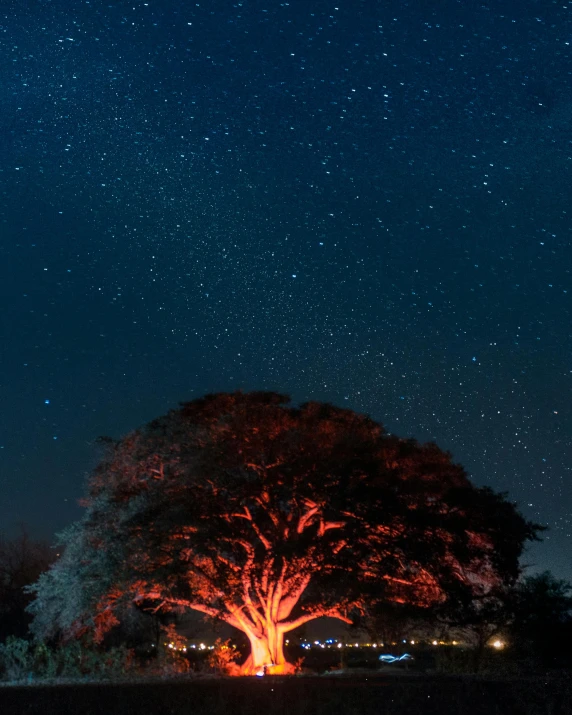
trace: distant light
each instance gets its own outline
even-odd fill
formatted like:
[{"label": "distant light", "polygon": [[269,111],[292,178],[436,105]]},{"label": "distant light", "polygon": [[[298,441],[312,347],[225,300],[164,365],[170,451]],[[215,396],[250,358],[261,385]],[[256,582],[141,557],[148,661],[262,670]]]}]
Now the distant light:
[{"label": "distant light", "polygon": [[45,399],[44,402],[44,404],[48,405],[49,403],[50,405],[50,399]]},{"label": "distant light", "polygon": [[438,645],[438,642],[435,640],[433,640],[432,643],[434,646]]},{"label": "distant light", "polygon": [[495,640],[492,644],[494,648],[499,649],[503,648],[504,644],[503,642],[499,640]]},{"label": "distant light", "polygon": [[415,644],[415,641],[413,640],[412,639],[410,643],[413,645]]}]

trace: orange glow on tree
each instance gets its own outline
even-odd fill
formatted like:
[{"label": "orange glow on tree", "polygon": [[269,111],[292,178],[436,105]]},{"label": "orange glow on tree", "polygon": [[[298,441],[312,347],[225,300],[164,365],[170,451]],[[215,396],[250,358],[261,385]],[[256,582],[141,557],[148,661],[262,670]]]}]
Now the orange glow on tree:
[{"label": "orange glow on tree", "polygon": [[[48,633],[55,622],[66,633],[89,626],[101,638],[127,603],[152,611],[190,609],[223,621],[246,634],[252,649],[240,672],[253,675],[266,665],[269,673],[292,672],[283,649],[285,635],[308,622],[326,615],[351,624],[353,616],[380,602],[410,603],[426,608],[460,594],[475,594],[518,575],[518,561],[525,539],[534,538],[535,526],[527,523],[503,496],[473,486],[460,466],[434,444],[425,445],[387,435],[382,426],[365,416],[326,404],[308,403],[298,408],[288,406],[289,398],[275,393],[215,394],[186,404],[112,445],[91,478],[85,518],[68,533],[66,554],[39,583],[37,605],[52,598],[51,612],[36,605],[35,633]],[[61,585],[75,578],[85,586],[75,605],[67,601]],[[82,574],[73,576],[79,562]]]}]

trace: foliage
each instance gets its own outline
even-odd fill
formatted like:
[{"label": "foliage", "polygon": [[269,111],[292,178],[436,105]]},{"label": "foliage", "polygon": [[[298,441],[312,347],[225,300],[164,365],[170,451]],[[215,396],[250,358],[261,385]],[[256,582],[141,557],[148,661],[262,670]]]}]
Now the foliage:
[{"label": "foliage", "polygon": [[472,672],[484,672],[491,657],[490,644],[495,637],[505,642],[507,629],[513,618],[514,595],[517,581],[497,585],[484,594],[478,594],[469,600],[463,600],[435,609],[435,626],[441,630],[438,636],[463,642],[468,650],[464,657],[452,653],[453,665],[465,658],[468,670]]},{"label": "foliage", "polygon": [[[549,571],[541,574],[525,576],[508,587],[495,589],[482,598],[477,598],[445,613],[437,611],[435,623],[440,623],[449,639],[456,638],[464,643],[467,648],[460,654],[459,649],[449,650],[439,649],[439,669],[449,672],[491,672],[518,673],[529,672],[535,669],[570,665],[569,642],[572,635],[572,585],[565,581],[558,580]],[[489,647],[493,638],[499,638],[506,646],[498,653]]]},{"label": "foliage", "polygon": [[569,644],[572,637],[572,584],[555,578],[549,571],[525,577],[516,585],[513,605],[511,622],[508,631],[513,650],[521,657],[526,657],[534,660],[543,667],[550,667],[566,661],[570,666]]},{"label": "foliage", "polygon": [[28,672],[30,664],[30,644],[27,640],[9,636],[4,643],[0,644],[0,670],[4,673],[6,678],[11,680],[24,677]]},{"label": "foliage", "polygon": [[21,637],[26,635],[31,617],[25,610],[32,598],[24,592],[24,588],[36,581],[42,572],[47,570],[50,565],[54,560],[55,554],[45,543],[30,538],[25,528],[22,526],[20,533],[12,539],[0,535],[0,642],[10,636]]},{"label": "foliage", "polygon": [[563,580],[556,579],[548,570],[540,574],[528,576],[522,579],[516,588],[515,621],[518,627],[522,629],[530,629],[531,632],[555,626],[562,626],[570,622],[572,618],[572,584]]},{"label": "foliage", "polygon": [[183,650],[186,644],[186,639],[178,633],[174,622],[161,626],[161,640],[158,644],[160,664],[159,665],[160,669],[163,674],[172,674],[189,672],[190,664]]},{"label": "foliage", "polygon": [[319,402],[288,408],[289,398],[275,393],[215,394],[188,403],[113,444],[90,480],[85,517],[63,534],[64,555],[35,585],[33,633],[38,637],[75,637],[89,631],[98,641],[120,621],[129,606],[158,612],[191,608],[245,632],[253,649],[243,672],[253,672],[263,663],[284,664],[283,635],[316,618],[327,615],[348,622],[377,604],[402,603],[424,608],[467,602],[502,583],[515,581],[519,574],[518,560],[527,539],[535,539],[539,526],[526,522],[504,495],[472,485],[463,469],[436,446],[393,437],[369,417]]},{"label": "foliage", "polygon": [[106,650],[96,649],[77,640],[58,647],[51,647],[42,642],[34,644],[24,639],[9,637],[0,647],[0,677],[7,680],[69,678],[93,677],[106,679],[127,674],[131,670],[133,663],[133,651],[121,646]]},{"label": "foliage", "polygon": [[214,672],[225,674],[236,674],[236,662],[240,655],[235,648],[230,645],[230,639],[224,640],[218,637],[214,644],[214,649],[210,651],[207,659],[208,665],[216,671]]}]

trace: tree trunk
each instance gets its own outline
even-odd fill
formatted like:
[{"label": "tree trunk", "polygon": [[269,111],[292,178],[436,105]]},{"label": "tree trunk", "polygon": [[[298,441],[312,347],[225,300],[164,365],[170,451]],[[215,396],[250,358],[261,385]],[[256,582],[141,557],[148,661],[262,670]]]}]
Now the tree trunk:
[{"label": "tree trunk", "polygon": [[283,648],[284,632],[274,623],[267,623],[261,635],[247,633],[251,646],[251,652],[246,661],[241,667],[241,673],[245,675],[294,673],[294,666],[286,661]]}]

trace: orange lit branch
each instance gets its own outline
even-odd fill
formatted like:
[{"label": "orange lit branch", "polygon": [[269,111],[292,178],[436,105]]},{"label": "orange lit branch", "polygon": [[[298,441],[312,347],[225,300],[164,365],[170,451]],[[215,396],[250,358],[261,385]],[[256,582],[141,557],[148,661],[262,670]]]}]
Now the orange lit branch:
[{"label": "orange lit branch", "polygon": [[338,609],[332,608],[334,609],[326,609],[318,610],[312,613],[303,615],[298,618],[288,622],[283,622],[279,624],[284,633],[291,631],[305,624],[306,623],[321,617],[328,617],[340,620],[348,624],[352,624],[353,620],[340,613]]}]

